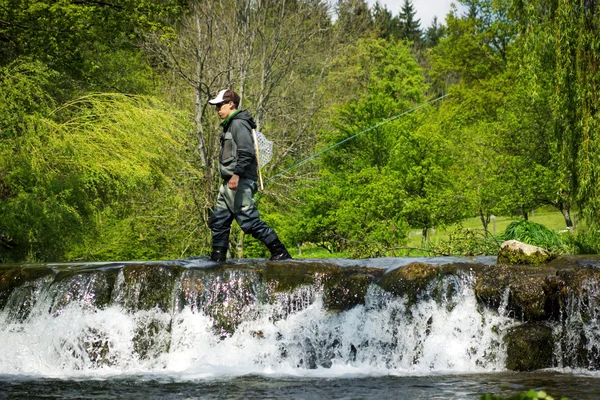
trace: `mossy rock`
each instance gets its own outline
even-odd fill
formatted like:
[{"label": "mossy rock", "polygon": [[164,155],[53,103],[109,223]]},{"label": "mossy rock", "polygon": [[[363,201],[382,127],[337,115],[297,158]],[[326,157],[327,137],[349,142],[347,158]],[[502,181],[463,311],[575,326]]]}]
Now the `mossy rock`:
[{"label": "mossy rock", "polygon": [[292,291],[296,288],[302,286],[310,286],[321,283],[329,276],[341,274],[342,268],[336,265],[323,263],[311,262],[269,262],[263,272],[263,280],[276,292],[285,292]]},{"label": "mossy rock", "polygon": [[523,265],[538,265],[545,264],[552,260],[555,256],[543,248],[527,244],[514,240],[508,240],[502,244],[498,254],[498,263],[504,264]]},{"label": "mossy rock", "polygon": [[416,262],[400,268],[395,269],[384,274],[379,283],[384,290],[400,297],[407,296],[410,302],[415,302],[425,294],[430,283],[434,280],[439,278],[442,274],[448,272],[443,270],[441,266],[437,265],[432,265],[420,262]]},{"label": "mossy rock", "polygon": [[533,321],[544,320],[555,314],[556,290],[560,290],[560,286],[555,281],[556,268],[545,266],[525,266],[498,264],[483,269],[478,272],[475,287],[475,293],[479,301],[488,308],[497,309],[505,299],[505,295],[508,289],[507,311],[514,317],[524,321]]},{"label": "mossy rock", "polygon": [[540,369],[549,368],[553,366],[554,339],[551,327],[544,323],[535,322],[537,323],[530,323],[510,328],[504,338],[504,342],[507,350],[506,369],[513,371],[532,371]]},{"label": "mossy rock", "polygon": [[158,265],[130,264],[122,268],[123,278],[123,287],[117,289],[122,292],[119,297],[122,302],[124,307],[134,310],[148,310],[157,308],[165,312],[170,312],[172,304],[172,297],[175,281],[178,275],[178,268],[171,265]]},{"label": "mossy rock", "polygon": [[551,296],[548,296],[547,308],[553,318],[564,322],[566,318],[574,313],[579,312],[584,322],[589,316],[589,311],[598,312],[594,310],[600,309],[600,293],[597,288],[600,281],[600,270],[592,266],[587,267],[563,268],[556,271],[556,276],[547,280],[552,287]]},{"label": "mossy rock", "polygon": [[13,290],[27,282],[31,282],[48,275],[52,274],[52,270],[45,267],[11,267],[9,268],[0,268],[0,309],[3,309]]},{"label": "mossy rock", "polygon": [[514,280],[510,285],[509,308],[515,312],[513,317],[526,321],[537,321],[546,319],[546,298],[547,290],[545,290],[546,284],[546,276],[537,275],[533,275]]},{"label": "mossy rock", "polygon": [[505,292],[514,278],[523,272],[520,270],[516,270],[513,266],[501,265],[492,265],[480,270],[477,275],[475,287],[475,293],[479,301],[489,308],[497,309],[501,303]]},{"label": "mossy rock", "polygon": [[336,311],[344,311],[349,310],[358,305],[364,305],[367,292],[369,285],[375,281],[376,277],[382,274],[383,270],[351,269],[345,268],[337,273],[327,276],[324,281],[324,306],[327,310]]},{"label": "mossy rock", "polygon": [[171,321],[165,321],[155,318],[151,318],[150,320],[139,323],[135,330],[134,336],[132,340],[135,353],[137,354],[140,359],[156,359],[162,354],[169,352],[171,339]]},{"label": "mossy rock", "polygon": [[187,306],[199,310],[204,314],[211,317],[213,322],[213,330],[219,337],[227,337],[234,333],[241,322],[252,318],[252,314],[257,312],[257,305],[268,301],[267,287],[261,280],[260,270],[243,266],[229,265],[222,265],[215,268],[199,270],[189,270],[184,272],[178,294],[179,309]]},{"label": "mossy rock", "polygon": [[106,307],[110,303],[113,289],[117,273],[116,271],[87,271],[78,273],[68,272],[59,272],[52,285],[57,297],[54,298],[51,311],[54,313],[62,309],[74,301],[78,301],[84,305],[101,309]]}]

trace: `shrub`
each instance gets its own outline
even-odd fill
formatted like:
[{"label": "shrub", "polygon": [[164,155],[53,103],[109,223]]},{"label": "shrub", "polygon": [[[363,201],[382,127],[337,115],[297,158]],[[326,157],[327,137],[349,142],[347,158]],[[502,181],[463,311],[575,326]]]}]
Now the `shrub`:
[{"label": "shrub", "polygon": [[498,235],[498,239],[503,240],[515,240],[547,249],[554,252],[561,253],[567,252],[567,246],[558,233],[538,223],[525,220],[511,222],[502,234]]}]

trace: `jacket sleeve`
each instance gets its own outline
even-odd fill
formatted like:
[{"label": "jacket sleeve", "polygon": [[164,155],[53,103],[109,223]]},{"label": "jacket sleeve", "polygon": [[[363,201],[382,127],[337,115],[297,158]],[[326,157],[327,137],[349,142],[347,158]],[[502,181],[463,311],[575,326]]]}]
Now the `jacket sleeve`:
[{"label": "jacket sleeve", "polygon": [[255,152],[254,144],[252,136],[252,132],[248,125],[241,121],[233,120],[231,129],[232,134],[237,146],[237,163],[233,173],[241,177],[245,177],[247,168],[253,163],[256,157]]}]

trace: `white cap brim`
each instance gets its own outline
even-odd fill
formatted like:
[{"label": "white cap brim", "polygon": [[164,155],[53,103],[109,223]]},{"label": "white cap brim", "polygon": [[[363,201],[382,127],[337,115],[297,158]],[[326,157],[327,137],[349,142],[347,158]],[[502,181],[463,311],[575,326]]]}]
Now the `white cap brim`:
[{"label": "white cap brim", "polygon": [[224,101],[224,94],[226,93],[227,89],[223,89],[225,90],[221,90],[215,98],[208,101],[208,103],[212,104],[213,105],[221,103],[225,102]]}]

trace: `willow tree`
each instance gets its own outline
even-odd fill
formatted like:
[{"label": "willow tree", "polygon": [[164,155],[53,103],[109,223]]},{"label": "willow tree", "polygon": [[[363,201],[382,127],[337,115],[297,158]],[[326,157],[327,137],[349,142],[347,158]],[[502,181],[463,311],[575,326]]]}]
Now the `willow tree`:
[{"label": "willow tree", "polygon": [[513,11],[519,22],[522,60],[522,76],[529,85],[531,102],[547,107],[551,133],[549,142],[553,165],[558,174],[555,203],[563,212],[568,227],[572,226],[570,211],[572,206],[578,205],[582,214],[591,225],[599,224],[600,206],[600,169],[598,161],[600,154],[600,128],[598,103],[600,98],[600,4],[594,0],[567,1],[563,0],[520,0],[511,2]]},{"label": "willow tree", "polygon": [[189,235],[198,224],[190,207],[190,195],[182,178],[193,171],[186,161],[184,132],[188,129],[185,116],[153,98],[108,94],[89,95],[61,106],[55,105],[46,91],[55,75],[39,63],[26,64],[18,63],[0,69],[0,89],[3,94],[0,110],[1,121],[8,113],[10,126],[0,125],[3,133],[0,137],[0,261],[4,262],[171,258],[198,254],[203,250],[202,235]]}]

